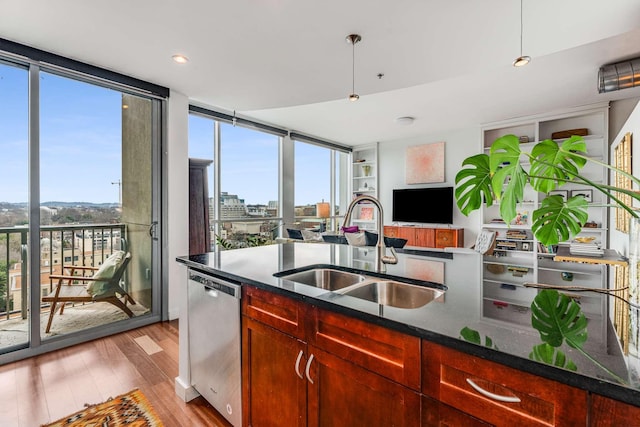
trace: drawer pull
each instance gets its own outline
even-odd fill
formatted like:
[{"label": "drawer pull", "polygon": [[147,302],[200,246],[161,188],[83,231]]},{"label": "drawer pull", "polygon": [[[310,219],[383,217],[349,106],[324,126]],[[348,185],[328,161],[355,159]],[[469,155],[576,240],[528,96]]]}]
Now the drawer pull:
[{"label": "drawer pull", "polygon": [[494,400],[510,403],[517,403],[521,402],[521,399],[515,396],[504,396],[489,392],[489,391],[485,390],[479,386],[474,382],[468,378],[466,380],[469,385],[478,392],[483,395]]},{"label": "drawer pull", "polygon": [[300,362],[303,355],[303,351],[301,349],[297,357],[297,359],[295,365],[295,371],[299,378],[304,379],[304,378],[301,372],[300,371]]}]

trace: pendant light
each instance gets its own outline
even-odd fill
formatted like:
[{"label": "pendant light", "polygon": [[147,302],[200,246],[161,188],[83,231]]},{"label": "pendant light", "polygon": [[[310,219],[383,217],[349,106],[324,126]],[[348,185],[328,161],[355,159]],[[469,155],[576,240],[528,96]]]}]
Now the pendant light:
[{"label": "pendant light", "polygon": [[523,55],[523,47],[522,49],[523,43],[523,0],[520,0],[520,56],[514,60],[513,65],[515,67],[521,67],[526,65],[530,62],[531,58],[529,56]]},{"label": "pendant light", "polygon": [[346,41],[352,45],[352,93],[350,94],[348,99],[353,102],[359,100],[359,95],[355,91],[355,45],[362,40],[361,36],[357,34],[351,34],[346,37]]}]

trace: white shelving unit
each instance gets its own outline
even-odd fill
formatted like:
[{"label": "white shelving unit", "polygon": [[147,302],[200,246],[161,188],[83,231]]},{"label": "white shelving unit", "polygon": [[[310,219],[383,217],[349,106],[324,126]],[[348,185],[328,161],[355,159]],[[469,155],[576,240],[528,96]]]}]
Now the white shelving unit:
[{"label": "white shelving unit", "polygon": [[[352,198],[362,195],[370,195],[378,199],[378,143],[369,145],[356,147],[353,151],[352,156],[353,161],[352,166]],[[371,230],[375,230],[378,213],[373,205],[364,203],[357,206],[354,210],[352,217],[351,223],[358,226],[362,229]]]},{"label": "white shelving unit", "polygon": [[[491,256],[484,256],[482,270],[483,319],[530,327],[530,305],[537,292],[536,288],[527,288],[522,285],[526,282],[550,284],[557,286],[583,286],[604,289],[607,285],[607,275],[604,266],[552,261],[554,255],[536,241],[531,231],[532,212],[542,201],[545,195],[535,191],[528,185],[525,190],[524,200],[518,204],[518,212],[522,214],[520,224],[509,224],[499,223],[499,206],[483,207],[481,216],[482,228],[496,232],[497,242],[503,242]],[[579,108],[557,114],[535,116],[486,125],[482,130],[482,150],[488,154],[491,144],[499,137],[509,134],[527,138],[529,142],[521,142],[521,149],[530,151],[537,142],[552,138],[552,133],[565,130],[586,128],[589,132],[584,138],[589,156],[606,163],[608,159],[607,139],[608,131],[608,104],[600,104],[594,106]],[[604,342],[606,338],[607,299],[596,293],[573,293],[567,291],[582,307],[585,314],[597,328]],[[595,227],[582,229],[580,236],[593,236],[605,246],[607,241],[607,210],[604,197],[594,191],[591,204],[588,209],[589,221],[595,222]],[[596,182],[607,183],[607,169],[589,163],[582,169],[581,174]],[[559,188],[569,197],[575,192],[590,189],[575,183],[568,183]],[[521,230],[527,236],[514,239],[506,235],[513,230]],[[492,265],[504,266],[502,273],[495,273],[501,269]],[[529,170],[529,164],[523,163],[525,170]],[[525,272],[514,267],[527,268]],[[590,331],[591,336],[596,335],[596,331]]]}]

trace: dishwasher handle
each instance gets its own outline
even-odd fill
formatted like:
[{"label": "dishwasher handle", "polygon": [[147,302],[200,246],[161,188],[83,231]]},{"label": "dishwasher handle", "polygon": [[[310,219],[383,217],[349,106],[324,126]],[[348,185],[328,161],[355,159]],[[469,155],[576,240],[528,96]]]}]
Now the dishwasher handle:
[{"label": "dishwasher handle", "polygon": [[189,280],[199,283],[206,287],[204,288],[222,292],[238,299],[241,299],[241,285],[216,277],[209,276],[191,271],[189,271]]}]

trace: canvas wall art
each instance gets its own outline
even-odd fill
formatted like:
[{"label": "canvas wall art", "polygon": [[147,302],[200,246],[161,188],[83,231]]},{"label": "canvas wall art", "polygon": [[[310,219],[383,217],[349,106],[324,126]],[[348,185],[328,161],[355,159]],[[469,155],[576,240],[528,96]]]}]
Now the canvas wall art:
[{"label": "canvas wall art", "polygon": [[445,154],[445,142],[440,142],[414,146],[409,146],[406,150],[406,184],[438,183],[445,182],[445,170],[444,166]]}]

